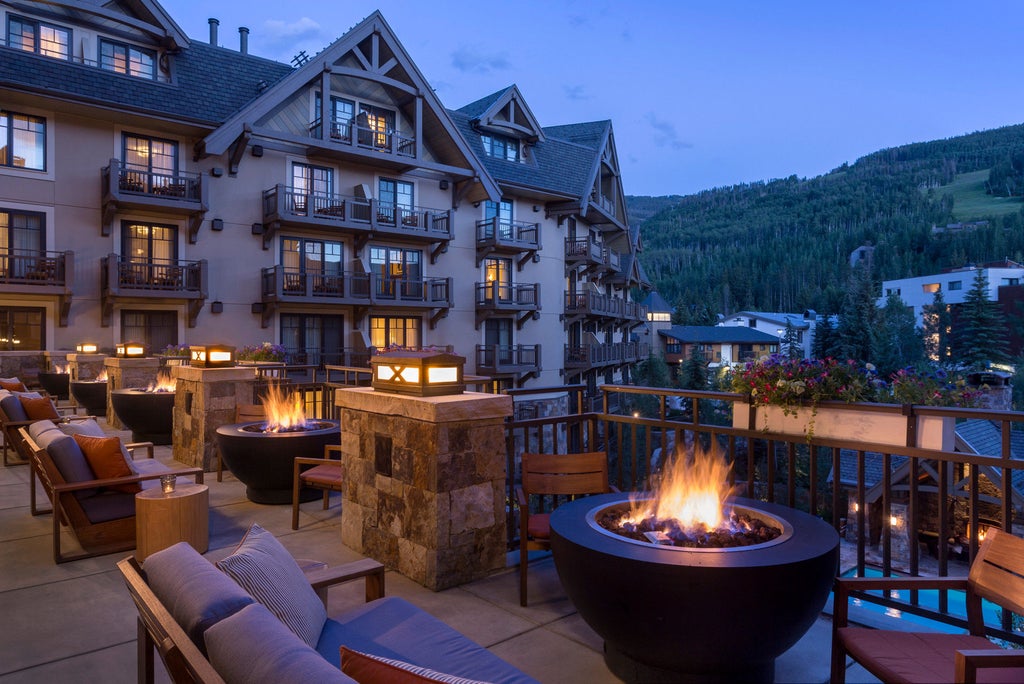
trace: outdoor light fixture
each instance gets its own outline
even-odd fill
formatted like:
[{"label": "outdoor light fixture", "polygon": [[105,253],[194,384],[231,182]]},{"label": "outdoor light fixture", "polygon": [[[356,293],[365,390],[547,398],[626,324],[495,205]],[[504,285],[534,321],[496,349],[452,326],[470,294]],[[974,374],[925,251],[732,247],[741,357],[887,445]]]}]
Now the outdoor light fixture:
[{"label": "outdoor light fixture", "polygon": [[208,368],[222,368],[235,366],[235,347],[224,345],[204,345],[200,346],[190,346],[191,365],[195,367]]},{"label": "outdoor light fixture", "polygon": [[76,351],[79,353],[93,354],[97,353],[98,349],[98,345],[94,343],[80,343],[76,345]]},{"label": "outdoor light fixture", "polygon": [[135,342],[123,342],[117,344],[115,348],[115,355],[120,358],[141,358],[145,356],[145,347],[143,344]]},{"label": "outdoor light fixture", "polygon": [[465,390],[463,374],[466,358],[445,352],[427,351],[395,351],[372,356],[370,360],[372,372],[372,386],[375,391],[389,392],[423,397],[462,394]]}]

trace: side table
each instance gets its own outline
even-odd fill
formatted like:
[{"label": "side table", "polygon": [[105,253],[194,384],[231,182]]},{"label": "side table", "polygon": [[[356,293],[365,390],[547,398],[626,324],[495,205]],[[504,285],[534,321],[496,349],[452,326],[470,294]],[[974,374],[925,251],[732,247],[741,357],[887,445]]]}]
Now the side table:
[{"label": "side table", "polygon": [[199,553],[206,553],[209,543],[208,500],[208,485],[183,483],[177,485],[173,492],[165,493],[158,487],[149,488],[136,494],[136,546],[135,557],[140,562],[150,555],[181,541],[189,542]]}]

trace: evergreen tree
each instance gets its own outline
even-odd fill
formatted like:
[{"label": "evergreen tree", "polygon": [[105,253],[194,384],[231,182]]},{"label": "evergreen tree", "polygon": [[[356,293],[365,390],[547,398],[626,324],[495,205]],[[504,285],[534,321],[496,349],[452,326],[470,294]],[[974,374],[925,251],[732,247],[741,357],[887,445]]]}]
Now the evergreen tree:
[{"label": "evergreen tree", "polygon": [[875,317],[877,313],[875,289],[869,268],[863,264],[854,268],[848,283],[848,288],[840,318],[838,329],[842,358],[860,361],[867,361],[872,358],[871,340]]},{"label": "evergreen tree", "polygon": [[830,315],[819,315],[816,320],[812,350],[812,357],[817,359],[838,358],[841,353],[839,336],[834,317]]},{"label": "evergreen tree", "polygon": [[941,289],[937,290],[934,295],[932,303],[923,307],[923,338],[925,354],[928,359],[942,366],[949,366],[951,359],[951,341],[950,337],[951,325],[951,317],[949,307],[945,302]]},{"label": "evergreen tree", "polygon": [[795,359],[803,358],[803,349],[799,339],[799,333],[788,318],[781,344],[780,353],[788,358]]},{"label": "evergreen tree", "polygon": [[1001,321],[996,303],[988,299],[988,280],[984,269],[976,268],[972,286],[966,295],[958,317],[955,338],[955,361],[973,369],[984,369],[990,363],[999,363],[1008,361],[1006,330]]},{"label": "evergreen tree", "polygon": [[912,312],[896,294],[890,294],[885,305],[878,313],[872,337],[872,361],[882,377],[887,377],[901,368],[919,365],[924,359],[924,351],[923,340],[916,326],[916,321]]},{"label": "evergreen tree", "polygon": [[708,369],[703,352],[697,344],[692,344],[688,358],[679,367],[678,378],[680,387],[684,389],[704,390],[708,389]]}]

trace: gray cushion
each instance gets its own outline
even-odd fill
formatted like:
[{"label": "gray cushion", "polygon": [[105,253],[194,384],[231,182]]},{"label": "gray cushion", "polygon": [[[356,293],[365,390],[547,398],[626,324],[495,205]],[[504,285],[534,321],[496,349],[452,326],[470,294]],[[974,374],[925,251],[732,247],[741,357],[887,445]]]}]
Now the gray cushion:
[{"label": "gray cushion", "polygon": [[204,634],[208,628],[254,602],[252,597],[187,543],[180,542],[147,557],[143,565],[148,585],[195,644],[205,653]]},{"label": "gray cushion", "polygon": [[[65,482],[69,483],[86,481],[96,479],[81,449],[72,437],[62,436],[49,443],[46,449],[49,455]],[[77,499],[82,500],[93,496],[98,492],[98,488],[90,488],[74,492]]]},{"label": "gray cushion", "polygon": [[12,394],[0,399],[0,407],[3,411],[9,421],[26,421],[28,417],[18,397]]},{"label": "gray cushion", "polygon": [[93,418],[70,421],[66,423],[61,423],[58,427],[64,434],[71,435],[77,434],[86,436],[99,437],[107,437],[108,435],[98,423]]},{"label": "gray cushion", "polygon": [[253,604],[208,628],[205,636],[210,662],[228,684],[247,684],[295,682],[356,682],[325,660],[314,650],[300,640],[262,604]]},{"label": "gray cushion", "polygon": [[28,432],[35,442],[41,446],[45,446],[39,443],[39,436],[44,433],[56,431],[59,434],[63,434],[52,420],[40,420],[31,424],[28,428]]},{"label": "gray cushion", "polygon": [[326,622],[316,649],[332,666],[340,663],[340,645],[365,653],[407,662],[451,675],[505,684],[536,684],[536,681],[446,624],[401,598],[387,597],[360,606]]},{"label": "gray cushion", "polygon": [[290,553],[280,544],[273,535],[254,523],[235,551],[217,563],[217,567],[234,580],[254,598],[265,606],[308,645],[315,648],[326,619],[326,611],[323,604]]}]

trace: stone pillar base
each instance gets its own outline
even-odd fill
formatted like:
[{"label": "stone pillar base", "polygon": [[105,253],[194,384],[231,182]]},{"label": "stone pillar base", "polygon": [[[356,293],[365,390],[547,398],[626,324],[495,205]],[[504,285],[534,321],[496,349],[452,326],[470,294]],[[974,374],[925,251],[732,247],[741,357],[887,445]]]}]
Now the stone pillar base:
[{"label": "stone pillar base", "polygon": [[218,451],[216,429],[222,425],[235,423],[236,407],[240,404],[251,404],[253,400],[253,385],[256,375],[254,369],[242,367],[222,368],[204,368],[188,366],[173,366],[170,370],[176,381],[172,445],[173,459],[194,467],[201,467],[206,471],[212,471],[216,469]]}]

